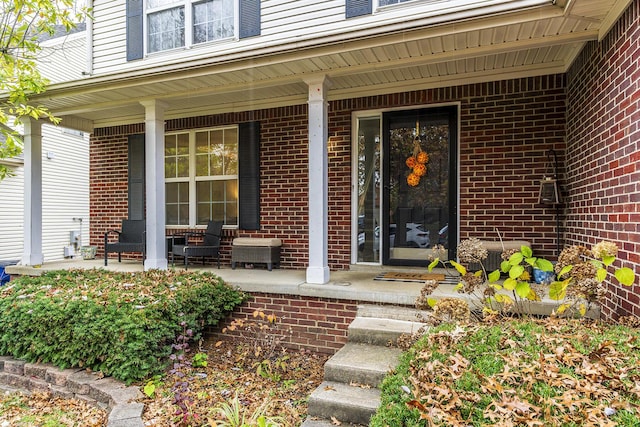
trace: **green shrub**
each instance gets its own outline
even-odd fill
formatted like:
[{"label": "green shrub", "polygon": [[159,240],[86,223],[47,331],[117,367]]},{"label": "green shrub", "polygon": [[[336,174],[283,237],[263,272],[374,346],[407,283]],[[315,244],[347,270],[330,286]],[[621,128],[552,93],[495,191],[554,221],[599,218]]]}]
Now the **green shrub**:
[{"label": "green shrub", "polygon": [[31,362],[51,363],[61,368],[86,367],[129,383],[146,378],[163,371],[167,365],[172,343],[184,328],[180,325],[183,321],[193,332],[194,339],[199,339],[205,326],[216,325],[223,317],[246,299],[245,294],[226,285],[219,277],[208,273],[156,271],[141,273],[114,273],[101,270],[68,270],[48,272],[39,277],[20,277],[0,290],[0,353]]}]

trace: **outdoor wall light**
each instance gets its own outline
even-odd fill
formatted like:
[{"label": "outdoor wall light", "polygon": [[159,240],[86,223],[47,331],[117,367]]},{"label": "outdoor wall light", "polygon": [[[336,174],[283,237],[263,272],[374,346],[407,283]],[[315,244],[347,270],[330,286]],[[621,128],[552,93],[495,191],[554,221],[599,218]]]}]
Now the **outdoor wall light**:
[{"label": "outdoor wall light", "polygon": [[557,181],[558,173],[558,163],[556,154],[554,150],[550,150],[547,154],[547,170],[540,183],[539,196],[539,203],[546,204],[556,205],[561,204],[558,180]]},{"label": "outdoor wall light", "polygon": [[560,198],[558,184],[557,180],[549,177],[544,177],[540,184],[539,203],[544,204],[551,204],[555,205],[560,203]]}]

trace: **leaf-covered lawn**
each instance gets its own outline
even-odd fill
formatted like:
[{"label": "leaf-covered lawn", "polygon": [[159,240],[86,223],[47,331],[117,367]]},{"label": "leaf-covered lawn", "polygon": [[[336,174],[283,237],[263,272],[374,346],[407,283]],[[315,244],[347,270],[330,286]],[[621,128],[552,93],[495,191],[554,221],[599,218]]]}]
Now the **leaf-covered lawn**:
[{"label": "leaf-covered lawn", "polygon": [[[232,338],[225,338],[221,341],[209,340],[204,343],[199,354],[195,349],[190,355],[207,354],[206,365],[183,370],[187,376],[168,375],[158,380],[153,396],[142,400],[145,405],[144,418],[145,426],[165,427],[175,425],[180,420],[186,420],[185,426],[215,426],[223,420],[216,410],[222,402],[229,403],[237,396],[240,403],[241,411],[247,418],[256,411],[271,417],[280,417],[280,426],[293,427],[301,425],[307,415],[307,400],[312,391],[322,382],[324,364],[326,357],[307,352],[281,352],[276,358],[272,358],[271,368],[266,372],[255,364],[257,359],[252,355],[249,347],[235,342]],[[188,402],[188,412],[184,418],[174,402],[175,383],[186,379],[189,385],[185,397]],[[280,364],[276,366],[276,360],[281,360]]]},{"label": "leaf-covered lawn", "polygon": [[[285,360],[283,365],[272,372],[271,378],[264,374],[260,375],[249,354],[249,348],[234,342],[230,337],[220,341],[206,340],[198,351],[190,352],[191,356],[206,354],[206,366],[193,367],[185,370],[189,386],[185,396],[189,401],[187,417],[183,417],[175,403],[173,390],[176,383],[185,378],[170,374],[156,378],[153,396],[140,401],[145,404],[143,419],[146,427],[195,426],[217,426],[216,422],[224,421],[216,411],[219,404],[232,401],[237,394],[242,412],[247,418],[257,410],[268,416],[280,418],[281,426],[292,427],[301,425],[307,415],[307,400],[312,391],[322,382],[323,368],[326,357],[307,352],[280,353],[279,358]],[[28,396],[15,394],[0,395],[0,427],[97,427],[106,425],[106,413],[95,408],[83,401],[54,398],[47,394],[37,393]]]},{"label": "leaf-covered lawn", "polygon": [[372,421],[372,426],[586,426],[640,426],[640,334],[637,329],[562,319],[528,320],[501,319],[499,324],[477,324],[464,326],[446,325],[436,328],[416,344],[406,356],[395,374],[387,378],[383,385],[383,405]]},{"label": "leaf-covered lawn", "polygon": [[57,398],[48,393],[37,392],[29,395],[18,393],[8,393],[0,394],[0,427],[97,427],[106,425],[106,412],[93,406],[82,400]]}]

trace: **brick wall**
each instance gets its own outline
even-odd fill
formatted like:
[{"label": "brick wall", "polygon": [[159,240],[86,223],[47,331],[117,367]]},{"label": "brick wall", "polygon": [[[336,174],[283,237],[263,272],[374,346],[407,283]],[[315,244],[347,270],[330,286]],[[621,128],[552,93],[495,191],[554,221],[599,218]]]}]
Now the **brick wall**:
[{"label": "brick wall", "polygon": [[144,132],[140,125],[133,125],[101,129],[97,129],[91,138],[90,147],[90,244],[101,248],[101,254],[104,247],[104,233],[109,230],[120,230],[122,220],[128,217],[128,202],[127,198],[128,186],[127,176],[128,170],[128,164],[127,155],[128,151],[127,140],[127,135]]},{"label": "brick wall", "polygon": [[[497,229],[505,239],[531,241],[536,255],[552,258],[556,253],[556,207],[538,204],[539,182],[547,171],[547,153],[552,149],[556,151],[561,166],[565,147],[564,138],[565,126],[565,81],[562,75],[529,78],[362,98],[331,103],[330,142],[347,156],[350,152],[350,123],[352,111],[460,102],[460,160],[459,164],[460,184],[460,238],[477,237],[483,239],[497,240]],[[329,210],[336,219],[331,221],[336,237],[330,241],[332,247],[349,253],[350,214],[348,204],[344,203]],[[337,170],[330,176],[332,189],[336,183],[348,183],[344,176],[350,169],[349,163],[340,163],[345,170]],[[342,187],[344,197],[349,197],[349,189]],[[564,179],[563,168],[559,169],[560,179]],[[348,257],[344,257],[344,262],[348,264]]]},{"label": "brick wall", "polygon": [[[569,208],[566,221],[568,243],[590,245],[604,239],[617,243],[621,250],[618,255],[622,265],[640,270],[640,154],[640,67],[640,2],[635,0],[601,43],[592,42],[585,47],[567,74],[568,95],[567,104],[567,140],[568,200]],[[640,316],[640,301],[637,284],[631,288],[611,285],[612,294],[603,308],[603,316],[614,319],[622,315]]]},{"label": "brick wall", "polygon": [[[539,181],[546,172],[546,154],[552,148],[557,151],[563,165],[564,143],[565,82],[562,75],[532,78],[377,96],[331,102],[329,108],[329,267],[333,270],[349,269],[351,240],[351,116],[354,111],[459,102],[461,106],[460,159],[460,196],[461,238],[475,237],[497,239],[496,228],[505,239],[531,240],[537,255],[551,256],[555,254],[555,209],[537,204]],[[253,120],[261,121],[261,207],[262,229],[258,232],[237,231],[229,234],[223,239],[222,260],[228,263],[230,256],[230,242],[233,236],[276,237],[283,239],[282,268],[306,268],[308,258],[307,133],[306,104],[251,112],[195,117],[167,121],[167,131],[230,124]],[[121,219],[126,217],[126,138],[127,134],[144,132],[144,124],[97,129],[92,138],[91,151],[91,244],[101,248],[104,229],[118,227]]]},{"label": "brick wall", "polygon": [[[278,319],[278,331],[291,331],[282,335],[286,337],[284,343],[288,348],[297,349],[309,349],[326,354],[333,354],[347,342],[347,328],[356,316],[357,308],[356,302],[347,300],[327,299],[312,297],[253,293],[250,301],[246,302],[219,326],[208,332],[218,334],[235,319],[255,320],[253,316],[254,311],[260,311],[268,315],[276,315]],[[228,331],[224,333],[233,336],[243,336],[237,331]]]}]

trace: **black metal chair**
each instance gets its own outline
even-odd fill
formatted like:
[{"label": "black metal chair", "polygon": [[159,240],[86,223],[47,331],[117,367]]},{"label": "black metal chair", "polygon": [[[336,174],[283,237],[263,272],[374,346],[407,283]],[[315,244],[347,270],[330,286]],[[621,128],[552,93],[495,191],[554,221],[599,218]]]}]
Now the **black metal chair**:
[{"label": "black metal chair", "polygon": [[[146,229],[144,220],[122,220],[122,226],[121,230],[110,230],[105,233],[104,238],[104,256],[105,266],[107,266],[108,260],[108,254],[114,252],[118,253],[118,262],[121,262],[121,256],[122,252],[142,252],[143,263],[146,255]],[[109,234],[117,234],[118,238],[118,242],[109,242]]]},{"label": "black metal chair", "polygon": [[[209,221],[205,232],[187,232],[181,235],[175,235],[172,242],[171,257],[171,262],[174,266],[174,256],[182,256],[184,260],[185,269],[188,268],[189,257],[201,257],[203,266],[205,263],[205,258],[210,257],[216,260],[218,269],[220,268],[220,261],[219,254],[220,242],[223,224],[223,221]],[[184,244],[181,244],[177,239],[184,238]],[[201,242],[196,241],[196,239],[201,240]]]}]

